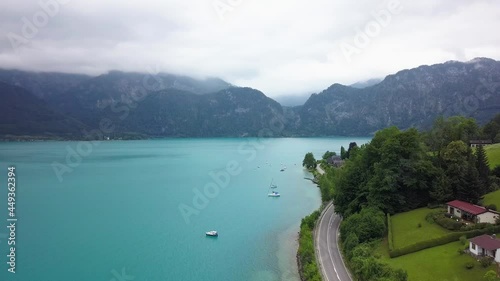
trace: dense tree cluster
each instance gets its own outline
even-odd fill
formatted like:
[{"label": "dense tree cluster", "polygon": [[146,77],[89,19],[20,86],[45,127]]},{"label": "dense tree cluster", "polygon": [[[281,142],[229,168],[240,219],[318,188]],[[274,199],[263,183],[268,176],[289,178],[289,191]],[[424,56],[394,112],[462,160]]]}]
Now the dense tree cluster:
[{"label": "dense tree cluster", "polygon": [[482,131],[483,135],[486,139],[490,139],[494,142],[496,143],[500,143],[500,114],[497,114],[491,121],[484,126]]},{"label": "dense tree cluster", "polygon": [[342,224],[340,230],[342,240],[343,250],[353,272],[360,281],[406,281],[408,277],[406,272],[400,269],[394,269],[373,256],[373,245],[371,241],[378,239],[384,236],[386,232],[385,217],[383,212],[375,208],[365,208],[360,212],[349,216]]},{"label": "dense tree cluster", "polygon": [[408,281],[408,276],[407,272],[401,269],[394,269],[387,264],[384,263],[372,255],[373,250],[373,246],[367,243],[363,243],[354,248],[352,255],[351,261],[350,261],[353,272],[357,277],[359,281]]},{"label": "dense tree cluster", "polygon": [[385,212],[393,213],[413,209],[426,204],[431,200],[430,192],[437,183],[437,171],[420,140],[420,136],[417,130],[413,129],[406,131],[401,131],[394,127],[377,132],[370,144],[364,145],[359,149],[352,151],[344,167],[337,172],[334,195],[336,211],[346,216],[361,211],[362,207],[370,206],[375,207]]},{"label": "dense tree cluster", "polygon": [[387,229],[384,213],[397,213],[411,210],[430,204],[441,203],[456,199],[478,204],[484,194],[492,190],[500,175],[500,166],[490,171],[485,151],[482,146],[472,149],[469,145],[470,140],[484,138],[500,128],[500,123],[493,121],[481,129],[472,118],[452,117],[447,119],[438,118],[430,131],[422,133],[414,128],[402,131],[393,126],[377,132],[370,143],[359,147],[352,142],[348,151],[341,146],[341,158],[347,160],[341,169],[325,168],[328,173],[320,178],[323,198],[334,200],[336,211],[345,217],[340,228],[340,236],[346,259],[358,280],[396,281],[406,281],[408,277],[405,271],[391,268],[373,256],[375,241],[385,236]]},{"label": "dense tree cluster", "polygon": [[473,119],[461,117],[454,117],[447,119],[439,118],[430,132],[421,134],[415,129],[409,129],[405,131],[392,127],[377,132],[371,142],[350,152],[349,159],[343,168],[336,171],[334,196],[336,211],[346,216],[359,212],[366,207],[374,207],[391,214],[410,210],[429,204],[457,199],[473,203],[478,203],[484,194],[491,191],[491,183],[490,172],[484,148],[480,147],[474,150],[468,146],[469,140],[476,138],[482,134],[481,129]]}]

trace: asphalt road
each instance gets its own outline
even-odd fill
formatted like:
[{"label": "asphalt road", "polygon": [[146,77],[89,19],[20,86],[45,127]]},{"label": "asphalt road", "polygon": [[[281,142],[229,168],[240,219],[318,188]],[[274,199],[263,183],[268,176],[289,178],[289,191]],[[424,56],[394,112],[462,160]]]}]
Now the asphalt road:
[{"label": "asphalt road", "polygon": [[352,281],[341,255],[338,245],[338,232],[341,220],[340,216],[335,213],[333,205],[329,204],[321,216],[315,235],[315,247],[320,269],[323,276],[324,281]]}]

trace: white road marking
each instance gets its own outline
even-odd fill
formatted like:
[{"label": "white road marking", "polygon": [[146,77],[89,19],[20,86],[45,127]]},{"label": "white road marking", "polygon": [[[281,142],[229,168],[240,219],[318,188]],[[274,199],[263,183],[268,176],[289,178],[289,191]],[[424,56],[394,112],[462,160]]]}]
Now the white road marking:
[{"label": "white road marking", "polygon": [[[330,232],[330,227],[328,227],[327,232],[327,246],[329,254],[330,259],[332,263],[334,270],[339,281],[341,281],[341,279],[336,269],[335,264],[333,260],[332,255],[330,249],[329,243],[330,239],[329,230]],[[331,224],[332,219],[335,215],[336,214],[332,214],[330,217],[329,223],[328,226],[332,225]]]},{"label": "white road marking", "polygon": [[347,268],[345,264],[341,253],[340,252],[338,245],[339,245],[338,242],[339,232],[340,224],[339,222],[337,229],[337,235],[336,240],[337,246],[337,250],[339,254],[339,256],[343,264],[344,268],[345,268],[348,270],[346,270],[349,280],[353,281],[352,280],[352,279],[350,275],[349,270]]},{"label": "white road marking", "polygon": [[[320,265],[324,276],[326,277],[327,281],[330,281],[327,274],[326,275],[326,270],[325,270],[323,265],[321,263],[321,256],[322,258],[321,252],[321,248],[319,244],[319,238],[321,230],[321,227],[323,223],[323,220],[325,216],[323,215],[321,218],[319,228],[319,230],[317,234],[318,240],[317,238],[318,244],[318,252],[320,257],[319,258]],[[330,206],[329,206],[325,212],[326,213],[327,213]]]}]

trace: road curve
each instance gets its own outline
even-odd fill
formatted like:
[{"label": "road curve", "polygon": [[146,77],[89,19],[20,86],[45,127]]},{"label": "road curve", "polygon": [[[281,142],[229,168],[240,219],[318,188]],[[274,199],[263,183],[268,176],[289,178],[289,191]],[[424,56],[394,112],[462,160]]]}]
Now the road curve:
[{"label": "road curve", "polygon": [[335,213],[333,204],[329,203],[323,212],[316,227],[314,241],[317,259],[324,281],[352,281],[344,262],[338,246],[339,228],[341,220],[340,216]]}]

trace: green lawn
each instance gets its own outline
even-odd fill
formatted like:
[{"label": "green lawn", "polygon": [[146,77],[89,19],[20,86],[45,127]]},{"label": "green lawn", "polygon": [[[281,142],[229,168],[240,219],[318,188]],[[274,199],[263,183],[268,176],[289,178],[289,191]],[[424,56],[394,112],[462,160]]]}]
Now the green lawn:
[{"label": "green lawn", "polygon": [[[427,222],[425,218],[428,213],[439,210],[435,209],[422,208],[407,212],[397,214],[391,217],[393,238],[393,244],[395,248],[399,248],[408,245],[421,241],[439,237],[452,231],[447,230],[436,224],[431,224]],[[417,227],[420,222],[421,227]]]},{"label": "green lawn", "polygon": [[498,190],[487,194],[484,196],[483,205],[488,206],[486,205],[495,204],[499,209],[500,205],[500,190]]},{"label": "green lawn", "polygon": [[487,146],[484,147],[487,155],[490,167],[490,168],[494,168],[495,166],[500,165],[500,143],[496,144],[495,144]]},{"label": "green lawn", "polygon": [[[455,242],[391,259],[388,254],[388,249],[387,242],[383,241],[376,250],[375,254],[380,256],[381,260],[389,264],[391,267],[405,269],[408,273],[409,281],[482,281],[485,273],[489,270],[494,270],[494,266],[485,269],[472,257],[466,254],[458,255],[458,249],[464,247],[459,241]],[[468,262],[473,262],[475,266],[472,270],[467,270],[464,265]]]}]

